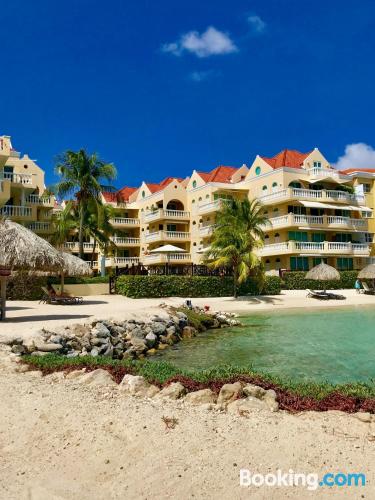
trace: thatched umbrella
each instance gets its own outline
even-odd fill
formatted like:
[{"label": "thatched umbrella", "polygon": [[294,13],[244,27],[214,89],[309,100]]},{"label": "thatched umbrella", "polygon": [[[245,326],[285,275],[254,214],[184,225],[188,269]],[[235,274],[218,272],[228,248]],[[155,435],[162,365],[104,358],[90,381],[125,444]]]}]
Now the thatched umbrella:
[{"label": "thatched umbrella", "polygon": [[375,264],[370,264],[361,270],[358,275],[358,279],[367,280],[372,280],[373,286],[374,289],[375,287]]},{"label": "thatched umbrella", "polygon": [[60,255],[62,259],[63,263],[61,270],[61,278],[60,293],[63,293],[64,285],[64,276],[86,276],[92,274],[92,270],[89,263],[84,261],[78,257],[71,254],[65,252],[61,252]]},{"label": "thatched umbrella", "polygon": [[6,276],[13,270],[55,271],[61,268],[63,264],[62,258],[57,250],[45,240],[26,228],[12,221],[0,219],[0,266],[1,288],[0,315],[0,319],[5,319],[6,289]]},{"label": "thatched umbrella", "polygon": [[[306,274],[305,279],[308,279],[320,281],[333,281],[340,280],[340,275],[338,271],[333,267],[326,264],[323,262],[318,265],[314,267]],[[324,293],[326,290],[324,287]]]}]

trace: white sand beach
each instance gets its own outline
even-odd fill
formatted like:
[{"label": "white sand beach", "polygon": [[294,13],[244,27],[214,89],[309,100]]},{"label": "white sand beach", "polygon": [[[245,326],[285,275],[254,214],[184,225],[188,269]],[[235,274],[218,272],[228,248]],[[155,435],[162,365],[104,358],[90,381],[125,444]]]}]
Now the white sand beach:
[{"label": "white sand beach", "polygon": [[[149,316],[159,311],[158,306],[163,302],[169,305],[179,306],[184,302],[184,298],[176,297],[161,299],[132,299],[117,295],[86,296],[83,305],[56,305],[40,304],[36,301],[7,301],[7,320],[0,323],[0,339],[15,335],[24,338],[32,336],[42,328],[50,328],[75,323],[83,323],[94,317],[101,319],[117,318],[124,319],[141,315]],[[343,290],[337,291],[346,297],[346,300],[338,300],[322,301],[307,297],[305,290],[284,290],[280,295],[272,296],[244,297],[197,298],[192,299],[193,305],[203,306],[208,305],[211,309],[246,314],[253,312],[272,311],[280,309],[307,308],[322,308],[356,306],[375,306],[375,296],[359,294],[354,290]]]}]

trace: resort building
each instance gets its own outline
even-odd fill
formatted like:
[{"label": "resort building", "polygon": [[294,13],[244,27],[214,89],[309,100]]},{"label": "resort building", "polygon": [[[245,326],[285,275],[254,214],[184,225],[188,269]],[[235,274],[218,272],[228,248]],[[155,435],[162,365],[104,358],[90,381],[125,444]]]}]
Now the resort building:
[{"label": "resort building", "polygon": [[55,205],[55,198],[47,192],[44,182],[44,171],[25,153],[22,157],[19,152],[12,148],[10,136],[0,136],[0,217],[8,218],[24,225],[41,236],[46,237],[51,234],[52,229],[51,220],[52,215]]},{"label": "resort building", "polygon": [[[277,274],[285,270],[307,270],[323,260],[340,270],[361,269],[372,259],[375,224],[373,213],[375,205],[375,169],[352,169],[337,171],[317,148],[307,153],[285,150],[272,157],[257,155],[250,166],[221,166],[206,172],[195,170],[186,178],[169,177],[158,183],[143,182],[139,187],[124,187],[118,191],[103,193],[103,202],[113,208],[112,224],[115,230],[111,238],[113,245],[105,253],[95,241],[86,241],[84,245],[85,259],[92,261],[94,270],[130,269],[141,264],[151,272],[160,272],[167,264],[172,272],[189,272],[192,266],[203,264],[203,254],[209,246],[218,210],[230,199],[259,199],[270,222],[265,229],[265,244],[260,252],[267,274]],[[47,238],[51,231],[51,219],[56,200],[47,193],[44,183],[44,173],[37,164],[26,155],[22,156],[12,148],[10,138],[3,135],[0,139],[0,215],[13,219]],[[78,254],[78,239],[75,233],[65,244],[65,250]]]}]

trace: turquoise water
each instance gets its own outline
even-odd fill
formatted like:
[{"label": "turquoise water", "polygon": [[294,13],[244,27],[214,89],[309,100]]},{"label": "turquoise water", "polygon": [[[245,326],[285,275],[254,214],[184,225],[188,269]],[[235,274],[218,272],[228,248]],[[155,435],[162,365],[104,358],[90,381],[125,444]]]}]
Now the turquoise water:
[{"label": "turquoise water", "polygon": [[171,362],[179,367],[187,369],[204,369],[214,365],[231,363],[242,366],[252,365],[254,369],[278,375],[296,380],[325,381],[340,383],[351,381],[368,381],[375,378],[375,308],[355,307],[325,310],[258,313],[240,319],[247,326],[207,331],[192,339],[186,340],[167,350],[159,358]]}]

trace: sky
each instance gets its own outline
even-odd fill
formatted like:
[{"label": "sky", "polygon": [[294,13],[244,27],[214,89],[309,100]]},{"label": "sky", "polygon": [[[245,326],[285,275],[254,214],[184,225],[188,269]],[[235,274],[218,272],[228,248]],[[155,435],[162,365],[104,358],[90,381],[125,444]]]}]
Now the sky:
[{"label": "sky", "polygon": [[375,167],[375,63],[375,2],[371,0],[234,0],[178,0],[109,0],[105,2],[94,0],[0,0],[0,72],[0,134],[10,135],[15,148],[35,159],[46,172],[46,184],[55,182],[53,170],[57,155],[68,149],[85,148],[118,167],[116,186],[138,186],[142,180],[157,182],[170,175],[185,177],[195,169],[207,171],[219,165],[239,166],[252,163],[256,155],[272,156],[285,147],[306,152],[317,146],[328,160],[343,168],[350,166]]}]

